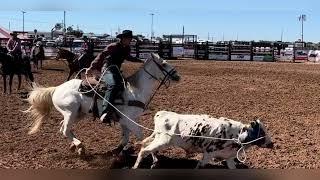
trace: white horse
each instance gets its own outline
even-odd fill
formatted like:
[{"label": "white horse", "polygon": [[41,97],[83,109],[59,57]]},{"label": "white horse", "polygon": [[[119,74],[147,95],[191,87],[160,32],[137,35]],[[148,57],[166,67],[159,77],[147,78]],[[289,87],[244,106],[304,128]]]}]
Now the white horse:
[{"label": "white horse", "polygon": [[[85,115],[89,114],[91,104],[93,103],[93,98],[88,96],[78,91],[82,81],[78,79],[73,79],[62,84],[56,87],[41,88],[37,87],[32,90],[27,100],[31,105],[29,109],[25,112],[30,114],[34,121],[28,134],[36,133],[39,129],[44,119],[49,117],[50,110],[54,107],[63,115],[64,119],[61,123],[61,127],[60,131],[66,137],[72,141],[70,148],[72,151],[78,149],[79,156],[84,154],[84,147],[79,139],[77,139],[70,129],[73,123],[75,123],[82,119]],[[152,98],[157,86],[157,81],[161,83],[159,87],[170,80],[179,81],[180,77],[174,67],[170,65],[156,54],[152,53],[150,58],[144,62],[143,66],[134,74],[126,80],[128,80],[127,87],[122,94],[124,101],[124,105],[116,105],[115,107],[121,112],[119,120],[122,130],[122,139],[117,149],[126,149],[129,141],[129,134],[131,130],[134,134],[140,142],[143,136],[141,127],[134,123],[138,121],[144,110],[142,105],[146,105]],[[98,105],[100,108],[103,100],[98,100]],[[140,106],[134,105],[138,103],[130,103],[130,101],[139,102]],[[129,118],[135,122],[130,121],[128,118]]]}]

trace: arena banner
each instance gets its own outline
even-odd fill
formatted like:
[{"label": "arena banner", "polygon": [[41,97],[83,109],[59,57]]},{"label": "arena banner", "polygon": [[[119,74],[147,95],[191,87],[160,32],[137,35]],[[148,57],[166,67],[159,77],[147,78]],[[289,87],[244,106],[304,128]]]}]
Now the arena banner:
[{"label": "arena banner", "polygon": [[173,52],[172,50],[172,56],[175,57],[182,57],[184,53],[184,48],[182,47],[174,47],[172,48]]},{"label": "arena banner", "polygon": [[151,52],[141,52],[143,53],[139,53],[139,58],[142,59],[146,59],[151,58]]},{"label": "arena banner", "polygon": [[246,61],[250,60],[250,55],[248,54],[249,55],[244,54],[246,55],[231,55],[231,60],[241,60]]},{"label": "arena banner", "polygon": [[264,60],[264,56],[253,56],[253,61],[263,61]]},{"label": "arena banner", "polygon": [[308,61],[313,62],[318,62],[316,63],[320,62],[320,51],[318,50],[310,50],[308,54]]},{"label": "arena banner", "polygon": [[295,53],[295,60],[299,60],[306,61],[308,60],[308,54],[309,50],[296,50]]},{"label": "arena banner", "polygon": [[211,60],[228,60],[228,55],[213,54],[209,54],[209,55],[208,59]]},{"label": "arena banner", "polygon": [[206,50],[205,49],[202,49],[198,50],[197,54],[197,58],[200,59],[206,59]]},{"label": "arena banner", "polygon": [[195,54],[195,50],[193,49],[184,49],[183,53],[184,55],[184,57],[189,57],[193,58]]},{"label": "arena banner", "polygon": [[253,61],[269,61],[267,62],[273,61],[273,56],[271,55],[256,55],[258,56],[253,56]]},{"label": "arena banner", "polygon": [[163,48],[162,53],[163,58],[170,58],[171,57],[170,53],[170,49],[164,49]]},{"label": "arena banner", "polygon": [[291,49],[287,49],[285,50],[281,50],[280,55],[280,56],[279,60],[282,61],[292,61],[294,57],[293,50]]}]

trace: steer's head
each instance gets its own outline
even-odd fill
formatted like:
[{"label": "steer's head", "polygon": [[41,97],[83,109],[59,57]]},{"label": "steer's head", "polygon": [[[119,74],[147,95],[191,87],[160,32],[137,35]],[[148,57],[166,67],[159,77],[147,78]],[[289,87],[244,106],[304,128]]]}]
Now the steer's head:
[{"label": "steer's head", "polygon": [[[253,121],[246,127],[247,132],[247,136],[245,142],[246,142],[254,141],[254,142],[252,142],[252,145],[256,145],[263,148],[273,148],[273,143],[270,136],[269,136],[267,131],[263,123],[258,119]],[[256,139],[260,139],[256,141],[255,142]]]}]

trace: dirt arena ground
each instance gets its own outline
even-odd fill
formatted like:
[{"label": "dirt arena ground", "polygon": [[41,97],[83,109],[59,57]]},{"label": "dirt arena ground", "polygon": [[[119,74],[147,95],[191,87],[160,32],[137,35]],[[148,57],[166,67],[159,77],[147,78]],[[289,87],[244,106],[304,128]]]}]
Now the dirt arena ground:
[{"label": "dirt arena ground", "polygon": [[[320,131],[320,65],[310,64],[269,63],[247,62],[184,61],[170,62],[175,65],[182,77],[181,82],[171,85],[169,89],[162,88],[153,101],[147,114],[141,118],[141,123],[148,127],[153,128],[153,116],[157,110],[170,110],[182,113],[204,113],[218,117],[223,116],[247,123],[259,116],[266,125],[275,143],[275,148],[271,150],[254,148],[247,151],[247,162],[239,168],[320,168],[320,141],[319,137]],[[120,129],[118,125],[110,127],[95,121],[90,117],[81,122],[74,127],[75,134],[86,145],[87,157],[81,158],[69,151],[69,142],[59,132],[59,123],[62,119],[61,115],[54,111],[50,119],[44,122],[40,132],[34,135],[27,135],[28,125],[31,121],[20,111],[27,109],[28,104],[20,99],[25,95],[27,86],[24,80],[22,91],[14,91],[12,95],[0,93],[0,168],[63,168],[98,169],[121,168],[134,164],[134,156],[126,162],[122,162],[106,153],[115,148],[120,141]],[[60,62],[46,60],[44,69],[34,74],[37,82],[45,86],[53,86],[61,84],[67,76],[66,65]],[[159,168],[194,168],[197,162],[193,159],[186,159],[183,151],[175,149],[161,151]],[[124,64],[125,71],[132,73],[140,64]],[[222,164],[218,162],[206,168],[227,168]],[[143,163],[142,167],[147,167],[151,165],[149,157]],[[1,79],[0,87],[1,93],[3,88]],[[145,137],[151,133],[145,131]]]}]

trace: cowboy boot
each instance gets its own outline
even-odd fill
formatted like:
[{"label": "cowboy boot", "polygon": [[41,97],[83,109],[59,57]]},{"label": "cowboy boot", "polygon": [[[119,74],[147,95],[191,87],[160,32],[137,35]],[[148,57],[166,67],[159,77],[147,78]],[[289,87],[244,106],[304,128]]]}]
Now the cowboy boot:
[{"label": "cowboy boot", "polygon": [[[118,90],[114,87],[110,87],[106,92],[104,98],[105,99],[104,101],[102,106],[103,108],[100,118],[101,122],[111,124],[111,120],[114,119],[114,108],[108,103],[109,101],[112,105],[117,91]],[[108,102],[105,101],[106,99]]]}]

